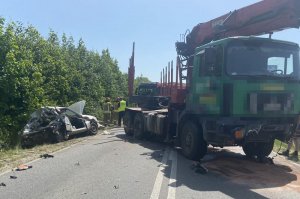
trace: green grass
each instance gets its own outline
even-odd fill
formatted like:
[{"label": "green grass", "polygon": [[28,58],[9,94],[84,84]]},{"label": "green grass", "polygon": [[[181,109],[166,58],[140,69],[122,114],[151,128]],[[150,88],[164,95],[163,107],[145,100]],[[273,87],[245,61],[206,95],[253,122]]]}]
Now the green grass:
[{"label": "green grass", "polygon": [[[280,153],[281,153],[286,150],[288,145],[287,144],[287,143],[282,142],[278,140],[275,140],[274,147],[273,146],[273,151],[277,153],[277,152]],[[288,159],[296,162],[299,161],[300,160],[300,156],[298,156],[298,160],[296,158],[288,157]],[[290,153],[293,153],[294,151],[294,147],[293,145],[290,151]]]}]

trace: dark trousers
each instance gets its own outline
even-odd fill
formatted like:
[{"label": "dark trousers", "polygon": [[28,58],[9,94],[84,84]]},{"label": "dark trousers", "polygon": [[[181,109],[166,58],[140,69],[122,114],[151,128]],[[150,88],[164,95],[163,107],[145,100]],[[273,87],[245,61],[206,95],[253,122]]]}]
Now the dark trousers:
[{"label": "dark trousers", "polygon": [[122,121],[125,114],[125,111],[120,111],[118,117],[118,126],[121,126],[121,119]]}]

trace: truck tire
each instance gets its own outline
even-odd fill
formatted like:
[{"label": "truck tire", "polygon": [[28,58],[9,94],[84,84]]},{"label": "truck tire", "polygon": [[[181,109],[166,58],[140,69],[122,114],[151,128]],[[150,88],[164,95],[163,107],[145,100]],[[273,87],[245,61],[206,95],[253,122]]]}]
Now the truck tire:
[{"label": "truck tire", "polygon": [[144,123],[144,118],[142,113],[137,113],[134,118],[134,125],[133,125],[134,127],[133,132],[134,138],[139,139],[139,140],[143,138],[145,136]]},{"label": "truck tire", "polygon": [[246,156],[250,158],[254,157],[256,152],[255,153],[255,148],[254,143],[247,143],[242,146],[244,152]]},{"label": "truck tire", "polygon": [[131,136],[133,135],[133,131],[132,128],[133,124],[132,124],[133,122],[131,117],[130,112],[126,111],[123,119],[124,129],[126,135]]},{"label": "truck tire", "polygon": [[193,160],[199,161],[200,159],[204,157],[207,152],[207,144],[203,138],[202,129],[192,121],[188,121],[186,122],[185,122],[182,128],[180,138],[182,151],[184,155],[185,156],[190,159]]},{"label": "truck tire", "polygon": [[274,140],[269,141],[271,142],[252,142],[244,144],[242,148],[243,148],[243,150],[246,155],[246,156],[251,158],[255,156],[260,157],[265,157],[269,155],[272,151],[274,143]]}]

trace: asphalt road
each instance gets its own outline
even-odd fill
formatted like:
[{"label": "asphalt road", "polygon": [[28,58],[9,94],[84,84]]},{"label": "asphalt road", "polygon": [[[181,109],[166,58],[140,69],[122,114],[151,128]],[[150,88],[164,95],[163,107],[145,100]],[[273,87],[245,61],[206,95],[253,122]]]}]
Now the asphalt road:
[{"label": "asphalt road", "polygon": [[[223,150],[219,149],[210,149],[202,164],[209,171],[205,174],[191,161],[186,159],[180,154],[180,150],[155,142],[139,141],[126,137],[122,129],[112,129],[109,134],[87,137],[87,140],[55,153],[53,158],[41,159],[31,162],[32,168],[24,171],[7,172],[0,175],[0,185],[3,181],[6,186],[0,186],[0,199],[15,199],[24,198],[28,199],[55,198],[103,198],[107,199],[114,198],[129,198],[146,199],[165,198],[171,199],[178,198],[270,198],[300,198],[300,166],[277,156],[274,160],[275,164],[259,163],[254,160],[247,160],[238,147]],[[18,179],[10,179],[10,176],[16,176]]]}]

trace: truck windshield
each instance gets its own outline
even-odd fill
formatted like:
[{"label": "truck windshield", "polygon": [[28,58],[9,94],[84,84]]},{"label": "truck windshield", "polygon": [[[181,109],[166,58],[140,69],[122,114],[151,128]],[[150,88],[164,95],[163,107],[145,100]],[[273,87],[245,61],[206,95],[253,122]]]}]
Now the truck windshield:
[{"label": "truck windshield", "polygon": [[297,47],[285,44],[280,43],[255,41],[233,41],[227,49],[226,71],[228,75],[237,76],[261,76],[275,78],[290,78],[300,80],[299,59],[299,50]]}]

